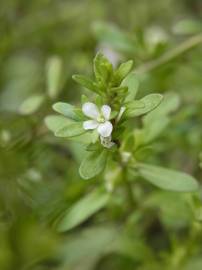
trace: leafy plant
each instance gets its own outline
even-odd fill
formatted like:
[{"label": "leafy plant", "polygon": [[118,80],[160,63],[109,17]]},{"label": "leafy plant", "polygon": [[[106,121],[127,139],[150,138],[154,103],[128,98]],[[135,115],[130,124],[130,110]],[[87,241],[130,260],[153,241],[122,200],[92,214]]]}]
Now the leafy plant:
[{"label": "leafy plant", "polygon": [[[76,136],[79,138],[83,133],[88,133],[91,141],[86,141],[81,137],[82,143],[86,145],[86,153],[84,156],[79,169],[80,176],[85,179],[90,179],[104,172],[106,165],[110,171],[110,165],[113,161],[115,167],[120,168],[118,178],[122,174],[121,181],[114,179],[106,193],[113,190],[118,184],[127,185],[131,193],[133,184],[128,175],[132,170],[133,179],[143,179],[162,189],[180,192],[190,192],[197,191],[198,185],[195,179],[185,173],[144,163],[138,154],[150,145],[151,141],[155,139],[164,128],[168,118],[167,115],[176,105],[175,96],[164,102],[162,109],[160,108],[163,97],[161,94],[150,94],[140,99],[136,99],[138,88],[138,78],[134,73],[130,73],[132,68],[132,61],[125,62],[115,69],[113,69],[112,64],[100,52],[95,57],[93,66],[95,77],[95,81],[82,75],[74,75],[73,79],[93,93],[91,101],[86,96],[82,98],[83,105],[81,109],[67,103],[58,102],[53,105],[53,109],[63,116],[63,121],[60,121],[59,116],[48,116],[46,119],[46,124],[54,133],[56,137],[72,138]],[[60,223],[59,228],[65,230],[77,225],[79,221],[88,218],[89,214],[100,208],[103,204],[96,206],[99,201],[103,201],[102,197],[98,198],[91,202],[90,198],[86,197],[67,213]],[[142,130],[133,129],[133,121],[129,126],[128,121],[134,120],[132,119],[146,114],[149,114],[143,118],[144,125]],[[75,216],[72,212],[78,213],[78,220],[74,221]],[[92,212],[90,205],[94,205]],[[89,206],[84,206],[88,202]],[[133,193],[131,197],[133,201]]]},{"label": "leafy plant", "polygon": [[[146,0],[136,1],[96,1],[86,0],[80,1],[14,0],[1,2],[0,16],[1,20],[0,67],[0,214],[0,269],[5,270],[53,270],[134,270],[197,270],[202,269],[201,255],[202,251],[202,208],[201,185],[202,171],[201,142],[202,102],[201,96],[202,78],[201,46],[202,42],[201,27],[200,0],[186,1],[150,1]],[[97,56],[92,69],[92,57],[99,51]],[[90,106],[93,111],[93,118],[89,111]]]}]

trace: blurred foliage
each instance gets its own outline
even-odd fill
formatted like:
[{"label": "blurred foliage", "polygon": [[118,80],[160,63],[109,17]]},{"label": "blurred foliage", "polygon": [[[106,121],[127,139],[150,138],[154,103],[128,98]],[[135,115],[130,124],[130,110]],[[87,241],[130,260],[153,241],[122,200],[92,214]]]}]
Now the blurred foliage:
[{"label": "blurred foliage", "polygon": [[[90,209],[84,207],[84,212],[89,211],[88,219],[84,220],[75,228],[65,233],[57,232],[54,227],[57,219],[82,200],[85,195],[91,194],[97,185],[101,185],[107,177],[113,180],[113,176],[119,173],[116,169],[106,172],[105,176],[86,181],[81,179],[78,173],[78,166],[83,154],[82,145],[74,141],[68,141],[56,138],[49,132],[44,123],[44,118],[52,113],[51,104],[61,100],[74,103],[80,103],[81,88],[72,81],[71,76],[75,73],[92,75],[91,62],[96,51],[100,50],[116,64],[123,60],[133,59],[141,80],[139,95],[141,97],[155,90],[167,95],[171,92],[178,96],[179,102],[162,131],[152,143],[153,153],[146,158],[156,164],[181,170],[193,175],[200,181],[202,177],[201,167],[202,139],[202,63],[201,59],[202,49],[201,43],[166,61],[150,69],[147,64],[155,61],[193,36],[201,34],[202,4],[200,0],[156,0],[152,2],[148,0],[118,0],[100,1],[86,0],[82,1],[62,0],[55,1],[49,0],[9,0],[0,2],[0,33],[1,37],[0,48],[0,226],[0,270],[45,270],[49,269],[60,270],[120,269],[156,270],[160,269],[193,270],[202,269],[202,225],[201,190],[198,194],[166,192],[155,188],[148,183],[139,181],[135,183],[133,192],[136,199],[136,205],[129,211],[127,203],[127,192],[117,189],[110,198],[108,204],[101,204]],[[142,130],[138,120],[132,124]],[[91,216],[92,209],[100,210]],[[167,121],[164,115],[161,121]],[[89,205],[95,203],[90,200]],[[48,85],[51,77],[52,83]]]}]

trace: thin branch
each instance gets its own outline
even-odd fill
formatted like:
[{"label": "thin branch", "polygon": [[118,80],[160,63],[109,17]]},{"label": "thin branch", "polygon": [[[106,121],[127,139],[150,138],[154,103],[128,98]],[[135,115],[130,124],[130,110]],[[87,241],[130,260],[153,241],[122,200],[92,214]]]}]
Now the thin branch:
[{"label": "thin branch", "polygon": [[135,73],[143,73],[148,72],[155,69],[164,64],[170,61],[175,58],[184,53],[190,49],[200,44],[202,44],[202,35],[200,32],[200,34],[193,36],[180,44],[180,45],[175,48],[168,51],[158,59],[154,60],[142,65],[133,71],[135,71]]}]

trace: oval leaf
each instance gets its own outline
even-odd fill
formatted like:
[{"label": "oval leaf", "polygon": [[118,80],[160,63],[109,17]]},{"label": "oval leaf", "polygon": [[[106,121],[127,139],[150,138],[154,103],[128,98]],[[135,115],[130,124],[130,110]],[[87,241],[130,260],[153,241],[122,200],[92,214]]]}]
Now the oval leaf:
[{"label": "oval leaf", "polygon": [[109,195],[107,192],[102,189],[97,189],[92,192],[81,199],[77,202],[71,207],[69,208],[57,224],[57,226],[58,230],[62,232],[65,231],[69,230],[82,223],[83,222],[106,205],[107,201],[108,201]]},{"label": "oval leaf", "polygon": [[109,61],[102,53],[98,52],[95,57],[93,63],[94,61],[94,70],[95,76],[98,82],[99,81],[105,82],[109,77],[112,72],[112,65]]},{"label": "oval leaf", "polygon": [[61,90],[62,78],[62,61],[60,57],[54,56],[49,59],[47,65],[47,83],[48,93],[51,98],[53,98],[57,97],[57,96]]},{"label": "oval leaf", "polygon": [[180,100],[179,95],[178,95],[174,93],[167,93],[169,94],[165,94],[163,99],[160,105],[153,111],[149,114],[144,117],[143,120],[144,124],[149,125],[150,125],[158,119],[160,119],[163,117],[164,117],[177,110],[180,104]]},{"label": "oval leaf", "polygon": [[50,115],[45,118],[45,123],[48,128],[49,129],[54,132],[55,132],[62,129],[72,122],[66,118],[62,116],[56,115]]},{"label": "oval leaf", "polygon": [[60,137],[72,137],[80,135],[86,132],[83,127],[83,123],[81,122],[74,122],[70,121],[72,122],[67,123],[63,128],[59,129],[55,132],[55,136]]},{"label": "oval leaf", "polygon": [[128,94],[125,100],[127,102],[128,102],[135,99],[136,95],[138,91],[139,82],[135,74],[134,73],[130,73],[122,82],[121,86],[127,86],[128,88]]},{"label": "oval leaf", "polygon": [[97,93],[98,91],[99,93],[99,89],[96,86],[94,82],[90,79],[83,75],[76,75],[78,74],[72,76],[72,77],[75,82],[76,80],[76,82],[89,90],[90,90]]},{"label": "oval leaf", "polygon": [[131,70],[133,65],[133,61],[131,60],[130,60],[126,62],[121,64],[115,72],[114,75],[114,81],[117,82],[118,86],[124,78],[128,75]]},{"label": "oval leaf", "polygon": [[78,109],[76,109],[73,105],[66,103],[62,102],[58,102],[53,105],[53,109],[57,112],[69,118],[70,119],[77,121],[81,120],[81,116],[80,118],[78,114]]},{"label": "oval leaf", "polygon": [[89,179],[92,178],[97,175],[103,171],[106,165],[106,164],[108,153],[105,149],[100,150],[87,153],[86,157],[84,157],[79,169],[80,176],[85,179]]},{"label": "oval leaf", "polygon": [[[147,113],[153,110],[161,103],[163,96],[159,94],[151,94],[146,96],[140,100],[136,101],[134,101],[128,104],[128,106],[126,114],[129,117],[133,117],[142,115]],[[145,103],[143,104],[145,105],[141,108],[137,108],[137,102]]]},{"label": "oval leaf", "polygon": [[146,180],[150,182],[156,186],[163,189],[168,190],[180,192],[192,192],[197,190],[198,188],[198,184],[196,180],[191,176],[185,173],[156,166],[145,164],[139,164],[138,167],[139,174]]},{"label": "oval leaf", "polygon": [[21,104],[21,105],[19,109],[19,112],[24,115],[28,115],[33,113],[37,111],[43,102],[44,100],[44,96],[42,95],[34,95],[29,97]]}]

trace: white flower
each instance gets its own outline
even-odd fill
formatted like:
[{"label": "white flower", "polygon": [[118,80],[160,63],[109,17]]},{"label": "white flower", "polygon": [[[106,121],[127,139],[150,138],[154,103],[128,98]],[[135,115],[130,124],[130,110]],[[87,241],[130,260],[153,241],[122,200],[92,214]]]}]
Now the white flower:
[{"label": "white flower", "polygon": [[108,137],[111,135],[113,128],[113,127],[110,121],[109,122],[111,111],[111,110],[110,106],[106,105],[104,105],[102,106],[100,112],[99,110],[95,104],[90,102],[86,102],[88,103],[83,104],[82,109],[83,113],[90,118],[92,119],[90,120],[84,121],[83,126],[84,129],[86,130],[90,130],[97,129],[98,133],[103,137]]}]

